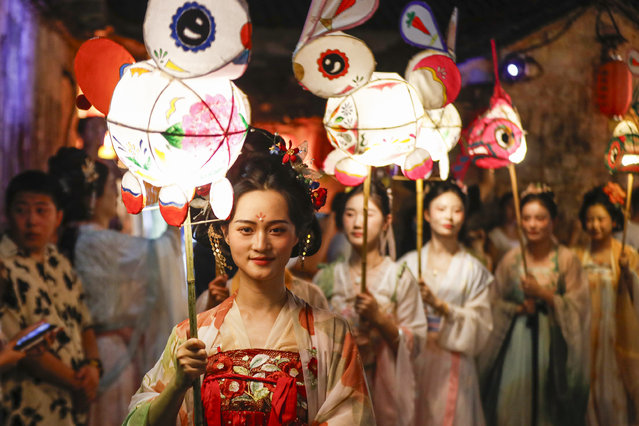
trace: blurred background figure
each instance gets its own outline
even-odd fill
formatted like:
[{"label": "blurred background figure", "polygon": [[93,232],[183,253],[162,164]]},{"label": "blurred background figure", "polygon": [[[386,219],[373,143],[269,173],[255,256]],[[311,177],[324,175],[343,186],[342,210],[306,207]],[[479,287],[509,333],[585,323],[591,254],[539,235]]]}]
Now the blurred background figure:
[{"label": "blurred background figure", "polygon": [[49,161],[50,173],[59,180],[63,189],[65,218],[60,244],[62,250],[68,254],[85,286],[87,304],[93,317],[98,344],[104,365],[105,373],[101,380],[98,400],[91,410],[91,423],[102,425],[119,425],[126,416],[130,399],[140,385],[142,376],[155,362],[161,353],[172,326],[187,317],[186,291],[179,230],[171,226],[158,238],[153,240],[129,235],[109,228],[116,215],[117,190],[114,177],[106,166],[89,158],[85,152],[75,148],[61,148]]}]

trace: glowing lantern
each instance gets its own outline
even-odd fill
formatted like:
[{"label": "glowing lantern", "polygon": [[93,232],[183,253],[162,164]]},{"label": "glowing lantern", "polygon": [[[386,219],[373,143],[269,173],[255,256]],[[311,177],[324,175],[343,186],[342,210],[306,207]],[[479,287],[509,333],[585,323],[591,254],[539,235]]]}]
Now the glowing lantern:
[{"label": "glowing lantern", "polygon": [[449,46],[447,46],[428,5],[420,1],[412,1],[405,7],[400,20],[400,31],[403,38],[409,44],[425,49],[413,57],[409,62],[405,72],[406,79],[417,91],[425,109],[439,109],[453,102],[457,97],[461,88],[461,75],[453,59],[457,20],[457,14],[454,10],[449,27]]},{"label": "glowing lantern", "polygon": [[359,89],[344,97],[328,99],[324,119],[324,123],[330,143],[359,163],[377,167],[393,164],[404,166],[405,156],[415,149],[415,139],[423,119],[424,111],[418,96],[414,89],[396,73],[374,73],[369,82]]},{"label": "glowing lantern", "polygon": [[639,172],[639,135],[635,134],[628,134],[617,137],[613,137],[610,141],[607,149],[606,158],[606,165],[610,173],[619,172],[624,172],[635,173]]},{"label": "glowing lantern", "polygon": [[107,130],[103,139],[103,143],[98,149],[98,157],[102,159],[113,160],[117,158],[117,156],[113,148],[109,132]]},{"label": "glowing lantern", "polygon": [[442,109],[426,110],[425,115],[417,140],[417,147],[426,150],[430,155],[433,161],[439,161],[440,178],[446,180],[448,177],[450,167],[448,154],[458,142],[461,134],[461,118],[456,108],[451,103]]},{"label": "glowing lantern", "polygon": [[630,105],[632,97],[632,75],[625,61],[619,60],[612,60],[605,63],[600,66],[597,74],[596,89],[596,103],[601,113],[611,116],[620,116],[625,114]]},{"label": "glowing lantern", "polygon": [[[147,202],[148,185],[160,188],[157,197],[162,215],[169,224],[179,226],[186,218],[189,204],[198,186],[210,185],[219,190],[220,196],[211,191],[211,204],[215,212],[224,215],[231,210],[233,197],[228,194],[229,184],[224,175],[240,153],[250,121],[250,112],[246,97],[228,78],[236,78],[244,72],[249,56],[251,28],[246,2],[242,0],[215,2],[211,0],[196,2],[169,0],[150,0],[144,26],[145,43],[152,60],[132,64],[123,48],[109,40],[94,39],[84,43],[76,56],[76,75],[87,98],[95,107],[107,105],[107,123],[113,147],[119,159],[129,170],[122,186],[123,200],[129,212],[139,212]],[[103,74],[108,71],[109,80],[101,81],[91,74],[97,57]],[[114,71],[120,79],[113,79]]]}]

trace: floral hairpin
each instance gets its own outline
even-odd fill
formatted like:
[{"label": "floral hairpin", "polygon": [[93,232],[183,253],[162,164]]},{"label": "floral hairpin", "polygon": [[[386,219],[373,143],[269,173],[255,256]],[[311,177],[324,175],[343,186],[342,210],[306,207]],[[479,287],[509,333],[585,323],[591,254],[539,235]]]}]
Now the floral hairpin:
[{"label": "floral hairpin", "polygon": [[89,184],[95,182],[99,177],[96,171],[95,166],[95,162],[91,158],[87,157],[84,163],[81,167],[85,180]]},{"label": "floral hairpin", "polygon": [[548,193],[554,196],[551,188],[547,184],[538,182],[536,183],[530,183],[527,187],[521,194],[521,199],[531,194],[541,194]]},{"label": "floral hairpin", "polygon": [[326,188],[321,187],[317,179],[322,176],[317,172],[309,168],[303,161],[307,153],[307,148],[308,144],[305,140],[299,147],[293,147],[291,141],[288,142],[288,147],[284,140],[276,134],[275,142],[269,149],[271,154],[280,156],[283,165],[289,164],[292,169],[297,173],[297,178],[304,183],[308,190],[315,210],[319,210],[326,203],[327,193]]},{"label": "floral hairpin", "polygon": [[626,195],[623,189],[617,183],[609,182],[603,187],[603,191],[607,196],[612,204],[616,206],[624,206],[625,202]]}]

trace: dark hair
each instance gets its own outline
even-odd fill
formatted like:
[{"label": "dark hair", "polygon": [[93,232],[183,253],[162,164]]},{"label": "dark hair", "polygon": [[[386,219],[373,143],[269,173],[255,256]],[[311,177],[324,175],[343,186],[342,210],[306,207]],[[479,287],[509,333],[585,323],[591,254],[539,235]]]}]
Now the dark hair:
[{"label": "dark hair", "polygon": [[[283,139],[264,130],[251,128],[248,134],[241,154],[226,175],[233,187],[235,202],[230,218],[234,216],[236,203],[244,194],[257,190],[275,190],[283,196],[287,204],[289,217],[293,223],[300,242],[293,250],[291,257],[299,256],[302,247],[306,248],[306,255],[310,256],[318,251],[321,245],[321,230],[315,216],[315,210],[307,184],[302,180],[297,172],[288,164],[282,164],[282,156],[269,154],[269,149],[275,142],[279,142]],[[196,237],[200,243],[210,245],[208,238],[208,226],[196,228]],[[311,237],[311,242],[309,246],[303,247],[309,233]]]},{"label": "dark hair", "polygon": [[50,197],[52,201],[58,210],[62,209],[61,196],[62,191],[58,182],[45,172],[38,170],[28,170],[17,175],[12,178],[7,187],[5,197],[5,211],[8,215],[12,204],[18,194],[24,192],[42,194]]},{"label": "dark hair", "polygon": [[[371,182],[369,199],[379,208],[384,217],[391,213],[390,197],[386,188],[382,183],[376,180],[372,180]],[[364,190],[363,184],[360,184],[348,192],[338,198],[336,197],[333,210],[335,211],[335,220],[338,230],[343,230],[343,217],[347,203],[352,197],[358,194],[362,194]]]},{"label": "dark hair", "polygon": [[603,186],[599,186],[590,190],[584,195],[581,207],[579,211],[579,217],[583,229],[586,230],[586,217],[587,211],[591,206],[600,205],[606,209],[613,222],[613,233],[623,229],[624,217],[621,207],[612,203],[610,199],[603,189]]},{"label": "dark hair", "polygon": [[548,190],[543,192],[535,193],[529,193],[524,196],[521,201],[520,211],[523,211],[524,206],[528,203],[536,201],[540,203],[549,213],[552,219],[556,218],[558,214],[558,208],[555,202],[554,197],[554,193]]},{"label": "dark hair", "polygon": [[428,192],[424,197],[424,210],[427,211],[431,203],[434,199],[447,192],[451,192],[458,196],[462,202],[466,214],[468,207],[468,198],[457,184],[451,180],[444,181],[437,181],[433,182]]},{"label": "dark hair", "polygon": [[91,203],[93,197],[99,198],[103,195],[108,178],[109,172],[107,166],[99,162],[94,162],[96,178],[89,183],[83,171],[83,167],[89,158],[88,154],[80,149],[69,147],[61,147],[55,155],[49,158],[48,162],[50,174],[58,179],[63,191],[62,206],[65,212],[65,223],[89,220],[91,215]]}]

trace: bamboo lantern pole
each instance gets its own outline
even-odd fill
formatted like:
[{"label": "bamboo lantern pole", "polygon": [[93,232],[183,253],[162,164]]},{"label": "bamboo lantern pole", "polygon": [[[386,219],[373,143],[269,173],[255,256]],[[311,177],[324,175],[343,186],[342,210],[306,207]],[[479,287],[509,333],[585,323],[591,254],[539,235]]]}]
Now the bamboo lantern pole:
[{"label": "bamboo lantern pole", "polygon": [[517,225],[518,233],[518,238],[521,252],[524,271],[525,274],[528,274],[527,260],[525,254],[525,244],[523,234],[522,222],[520,208],[520,202],[518,189],[516,172],[514,163],[509,163],[508,168],[510,174],[511,186],[512,188]]},{"label": "bamboo lantern pole", "polygon": [[624,212],[624,219],[622,239],[622,243],[621,254],[624,252],[627,234],[627,224],[630,217],[630,210],[632,194],[632,190],[634,183],[634,176],[632,173],[628,173],[627,187],[626,202]]},{"label": "bamboo lantern pole", "polygon": [[363,193],[363,241],[361,249],[361,291],[362,293],[366,292],[366,280],[367,258],[367,252],[368,246],[367,242],[368,234],[368,210],[370,191],[372,168],[371,166],[367,166],[367,175],[364,182]]},{"label": "bamboo lantern pole", "polygon": [[416,214],[417,236],[416,246],[417,250],[418,279],[422,279],[422,259],[421,255],[423,242],[423,220],[424,222],[423,213],[424,183],[424,179],[416,179],[416,196],[417,210]]},{"label": "bamboo lantern pole", "polygon": [[[184,230],[186,262],[188,297],[188,309],[190,337],[194,339],[198,337],[195,303],[196,303],[194,269],[193,242],[191,220],[190,207],[186,219],[183,225]],[[194,416],[194,421],[195,425],[199,426],[203,425],[200,378],[199,377],[193,382]]]}]

